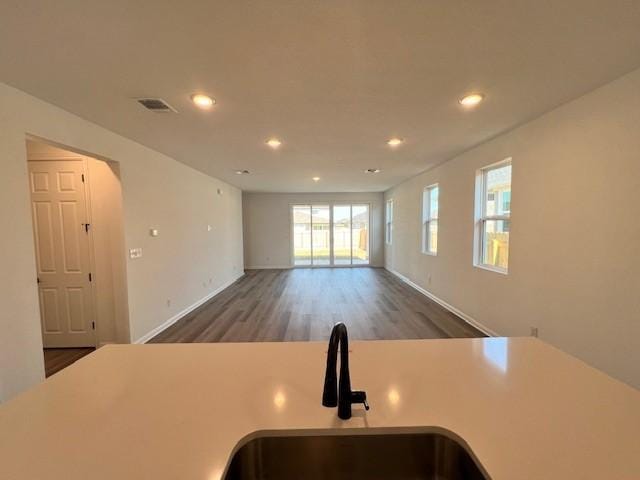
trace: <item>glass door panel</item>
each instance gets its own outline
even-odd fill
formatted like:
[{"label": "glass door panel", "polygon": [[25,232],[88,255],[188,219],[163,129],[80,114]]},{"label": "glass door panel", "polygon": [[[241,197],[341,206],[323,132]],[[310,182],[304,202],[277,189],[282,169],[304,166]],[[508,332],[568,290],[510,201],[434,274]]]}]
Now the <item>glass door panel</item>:
[{"label": "glass door panel", "polygon": [[369,205],[363,204],[347,205],[292,205],[293,254],[295,266],[368,265],[370,260],[369,255]]},{"label": "glass door panel", "polygon": [[330,219],[330,208],[328,205],[322,206],[313,205],[312,208],[312,265],[330,265],[330,250],[331,244]]},{"label": "glass door panel", "polygon": [[352,240],[352,264],[364,265],[369,264],[369,205],[352,205],[352,218],[351,222]]},{"label": "glass door panel", "polygon": [[312,259],[311,248],[312,244],[311,239],[311,205],[295,205],[292,210],[294,257],[294,265],[299,266],[307,266],[311,265],[311,257]]},{"label": "glass door panel", "polygon": [[335,265],[351,265],[351,205],[334,205],[333,208],[333,260]]}]

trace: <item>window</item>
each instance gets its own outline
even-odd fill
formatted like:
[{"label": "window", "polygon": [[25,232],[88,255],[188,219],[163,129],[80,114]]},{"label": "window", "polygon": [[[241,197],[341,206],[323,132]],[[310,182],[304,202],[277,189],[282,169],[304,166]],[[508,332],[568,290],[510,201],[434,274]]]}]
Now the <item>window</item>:
[{"label": "window", "polygon": [[329,205],[320,205],[322,206],[313,205],[311,208],[311,221],[312,225],[311,246],[311,260],[313,265],[330,265],[330,209]]},{"label": "window", "polygon": [[343,205],[335,204],[333,208],[333,265],[365,265],[369,263],[369,224],[370,222],[369,205],[363,204]]},{"label": "window", "polygon": [[351,205],[333,205],[333,230],[334,252],[334,263],[337,265],[347,265],[351,264],[352,255],[351,254],[352,235],[351,226]]},{"label": "window", "polygon": [[509,256],[509,241],[511,202],[511,158],[497,164],[489,166],[478,171],[476,182],[476,221],[474,261],[475,265],[503,273],[507,273]]},{"label": "window", "polygon": [[369,263],[369,224],[370,222],[369,205],[352,205],[351,227],[352,239],[351,244],[352,264],[357,265],[365,265]]},{"label": "window", "polygon": [[426,254],[437,255],[438,223],[438,206],[439,186],[436,184],[426,188],[423,192],[422,205],[422,252]]},{"label": "window", "polygon": [[392,242],[393,218],[393,199],[389,199],[386,203],[385,222],[385,235],[386,243],[390,245]]},{"label": "window", "polygon": [[349,204],[341,205],[291,205],[293,260],[294,266],[300,266],[365,265],[369,264],[369,241],[370,209],[369,204]]},{"label": "window", "polygon": [[510,200],[511,194],[510,189],[509,191],[505,191],[501,193],[501,197],[502,211],[506,213],[510,213],[510,205],[511,201]]},{"label": "window", "polygon": [[312,238],[311,205],[294,205],[292,209],[293,237],[294,253],[295,265],[312,265]]}]

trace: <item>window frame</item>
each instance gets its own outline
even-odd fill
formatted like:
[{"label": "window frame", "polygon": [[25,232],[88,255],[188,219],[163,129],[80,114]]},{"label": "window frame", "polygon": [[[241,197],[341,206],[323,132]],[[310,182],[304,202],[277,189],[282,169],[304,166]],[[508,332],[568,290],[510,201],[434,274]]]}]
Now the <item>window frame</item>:
[{"label": "window frame", "polygon": [[[509,267],[505,268],[484,263],[485,252],[486,246],[484,242],[484,234],[487,222],[492,221],[504,221],[511,222],[512,179],[513,173],[513,168],[512,157],[507,157],[501,161],[488,165],[477,170],[476,175],[476,189],[474,239],[473,264],[476,267],[505,275],[508,275]],[[487,183],[487,177],[489,172],[507,166],[512,166],[510,182],[510,204],[510,208],[507,214],[495,215],[486,215]],[[502,195],[498,195],[495,199],[496,204],[502,200]],[[511,245],[509,241],[509,250]]]},{"label": "window frame", "polygon": [[385,201],[385,245],[392,245],[393,237],[393,214],[394,202],[392,198]]},{"label": "window frame", "polygon": [[[290,227],[289,248],[290,254],[289,265],[293,268],[352,268],[372,265],[372,248],[373,242],[371,232],[374,224],[373,209],[373,204],[366,201],[360,202],[322,201],[316,202],[315,201],[304,203],[289,203],[289,219]],[[336,264],[334,252],[334,205],[346,206],[350,206],[350,231],[352,231],[352,212],[354,206],[366,206],[368,211],[368,224],[369,232],[367,236],[367,248],[368,258],[367,263],[353,263],[353,253],[351,253],[351,259],[349,264]],[[319,224],[313,222],[313,207],[329,207],[329,264],[318,264],[313,262],[313,234],[314,226]],[[310,264],[296,264],[295,259],[295,234],[294,207],[309,207],[311,232],[310,245]],[[351,252],[353,252],[353,245],[351,245]]]},{"label": "window frame", "polygon": [[[438,227],[439,213],[439,183],[435,183],[424,188],[422,195],[422,220],[421,224],[422,230],[422,239],[421,250],[424,255],[437,256],[437,239],[436,242],[436,248],[432,250],[430,230],[432,222]],[[434,217],[431,202],[431,192],[437,188],[438,208],[437,213]],[[438,230],[436,233],[436,239],[438,238]]]}]

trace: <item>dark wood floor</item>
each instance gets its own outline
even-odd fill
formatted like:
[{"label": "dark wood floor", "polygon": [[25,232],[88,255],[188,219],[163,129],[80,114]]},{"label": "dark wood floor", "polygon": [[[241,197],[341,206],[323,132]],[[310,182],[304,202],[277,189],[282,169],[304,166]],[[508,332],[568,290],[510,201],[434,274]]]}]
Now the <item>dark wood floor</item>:
[{"label": "dark wood floor", "polygon": [[485,336],[482,333],[398,279],[384,269],[370,268],[317,268],[319,269],[263,270],[247,271],[244,277],[152,339],[149,343],[196,342],[302,341],[328,339],[332,325],[341,320],[347,325],[350,339],[411,339]]},{"label": "dark wood floor", "polygon": [[46,377],[49,377],[54,374],[70,365],[81,358],[95,351],[95,348],[44,348],[45,372]]}]

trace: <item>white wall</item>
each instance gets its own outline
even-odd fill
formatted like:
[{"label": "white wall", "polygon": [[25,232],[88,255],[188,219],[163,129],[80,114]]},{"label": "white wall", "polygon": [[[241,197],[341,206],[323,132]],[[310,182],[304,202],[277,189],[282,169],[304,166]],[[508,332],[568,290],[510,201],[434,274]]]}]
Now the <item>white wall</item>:
[{"label": "white wall", "polygon": [[[385,197],[394,199],[394,240],[386,255],[386,265],[501,335],[528,335],[532,326],[537,326],[541,338],[630,384],[640,388],[640,93],[640,69],[616,81],[461,155],[386,192]],[[513,158],[510,264],[507,276],[473,267],[472,260],[474,210],[474,182],[476,169],[508,157]],[[438,257],[420,254],[420,203],[423,188],[436,182],[440,184],[440,203]]]},{"label": "white wall", "polygon": [[358,203],[369,203],[371,210],[370,243],[371,253],[370,261],[372,266],[384,266],[384,260],[382,212],[383,193],[258,193],[244,192],[243,197],[243,216],[245,247],[245,268],[285,268],[291,266],[291,240],[290,205],[295,204]]},{"label": "white wall", "polygon": [[98,341],[100,345],[111,343],[127,343],[130,339],[129,317],[127,293],[126,263],[127,259],[124,241],[124,212],[122,198],[122,185],[120,179],[119,162],[109,162],[88,158],[88,182],[90,194],[91,230],[94,251],[93,266],[95,270],[96,307]]},{"label": "white wall", "polygon": [[[10,398],[43,378],[43,365],[28,187],[25,135],[29,134],[49,140],[89,155],[119,162],[123,193],[125,240],[126,248],[143,247],[144,257],[127,261],[127,275],[131,339],[137,339],[223,285],[241,275],[243,263],[242,244],[242,193],[232,186],[198,172],[170,158],[8,86],[0,83],[0,217],[2,228],[0,239],[0,333],[0,400]],[[160,229],[160,236],[152,239],[148,233],[150,227]],[[208,223],[214,228],[207,233]]]}]

